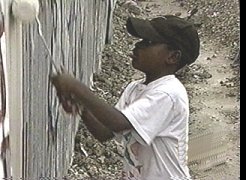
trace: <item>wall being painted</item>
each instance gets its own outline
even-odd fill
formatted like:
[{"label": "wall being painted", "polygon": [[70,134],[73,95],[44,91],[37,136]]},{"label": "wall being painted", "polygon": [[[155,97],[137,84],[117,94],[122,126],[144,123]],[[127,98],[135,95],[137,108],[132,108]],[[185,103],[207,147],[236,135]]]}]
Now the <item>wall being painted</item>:
[{"label": "wall being painted", "polygon": [[[28,179],[38,179],[42,177],[55,178],[62,178],[66,173],[72,160],[74,139],[77,129],[79,118],[66,115],[60,106],[54,90],[49,81],[49,76],[54,70],[49,59],[49,54],[38,32],[38,25],[36,21],[32,22],[28,24],[24,24],[13,17],[11,13],[11,0],[1,1],[4,5],[6,44],[6,53],[5,64],[7,106],[6,111],[9,119],[10,127],[10,148],[11,156],[7,156],[8,176],[21,177]],[[117,0],[39,0],[40,5],[38,17],[40,21],[42,29],[42,33],[57,66],[64,66],[69,72],[74,74],[78,78],[87,85],[91,84],[92,74],[100,68],[100,63],[101,55],[105,42],[110,42],[111,32],[111,22],[114,5]],[[18,98],[13,99],[13,94],[19,94]],[[12,172],[9,171],[11,166]]]}]

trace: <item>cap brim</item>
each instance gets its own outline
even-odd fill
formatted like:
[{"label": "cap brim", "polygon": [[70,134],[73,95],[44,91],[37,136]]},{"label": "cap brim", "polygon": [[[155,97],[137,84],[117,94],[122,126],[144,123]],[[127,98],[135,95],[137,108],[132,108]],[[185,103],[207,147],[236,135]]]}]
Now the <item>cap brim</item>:
[{"label": "cap brim", "polygon": [[159,41],[163,38],[158,33],[153,27],[151,24],[152,23],[148,20],[138,19],[140,18],[129,17],[127,20],[126,26],[127,30],[131,35],[136,37],[139,38],[154,41],[158,42]]}]

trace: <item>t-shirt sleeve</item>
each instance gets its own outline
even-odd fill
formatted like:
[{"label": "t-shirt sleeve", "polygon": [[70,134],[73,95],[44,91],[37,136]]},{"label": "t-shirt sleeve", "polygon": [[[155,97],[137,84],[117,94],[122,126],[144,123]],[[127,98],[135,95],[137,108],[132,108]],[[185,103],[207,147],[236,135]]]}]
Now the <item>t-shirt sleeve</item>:
[{"label": "t-shirt sleeve", "polygon": [[[124,109],[126,100],[128,98],[129,94],[130,91],[131,93],[132,89],[133,87],[134,89],[134,82],[131,82],[131,84],[130,82],[122,93],[118,101],[115,106],[115,108],[119,110]],[[122,131],[121,133],[119,132],[113,132],[114,136],[115,136],[114,139],[119,142],[121,141],[122,135]]]},{"label": "t-shirt sleeve", "polygon": [[172,99],[167,93],[160,91],[152,91],[148,93],[146,93],[140,98],[120,111],[127,117],[129,121],[137,132],[143,139],[148,145],[150,145],[154,138],[160,133],[164,131],[168,131],[168,127],[172,118],[173,114],[172,112],[174,109],[174,104]]},{"label": "t-shirt sleeve", "polygon": [[125,106],[126,101],[128,98],[133,89],[134,89],[136,82],[130,82],[125,89],[121,95],[118,101],[115,106],[116,109],[123,109]]}]

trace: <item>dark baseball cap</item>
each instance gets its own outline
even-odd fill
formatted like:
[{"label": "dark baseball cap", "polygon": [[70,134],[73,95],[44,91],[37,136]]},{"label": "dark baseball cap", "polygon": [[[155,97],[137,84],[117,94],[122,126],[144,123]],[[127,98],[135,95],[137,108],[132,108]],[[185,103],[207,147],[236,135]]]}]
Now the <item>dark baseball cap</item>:
[{"label": "dark baseball cap", "polygon": [[132,17],[128,17],[126,25],[127,31],[133,36],[143,39],[155,42],[165,43],[169,45],[173,48],[182,52],[181,59],[182,65],[191,64],[196,60],[199,55],[200,47],[200,42],[198,34],[196,29],[193,24],[186,20],[186,19],[171,15],[167,15],[155,18],[148,20]]}]

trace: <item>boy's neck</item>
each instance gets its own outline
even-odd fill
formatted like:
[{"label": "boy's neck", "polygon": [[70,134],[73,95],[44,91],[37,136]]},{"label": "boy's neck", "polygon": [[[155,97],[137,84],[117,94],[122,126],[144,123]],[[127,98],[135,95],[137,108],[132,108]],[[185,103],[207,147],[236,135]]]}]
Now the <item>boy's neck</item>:
[{"label": "boy's neck", "polygon": [[160,73],[162,74],[155,75],[151,74],[153,75],[147,74],[145,74],[145,81],[146,82],[142,83],[146,85],[162,77],[169,75],[174,75],[174,73]]}]

